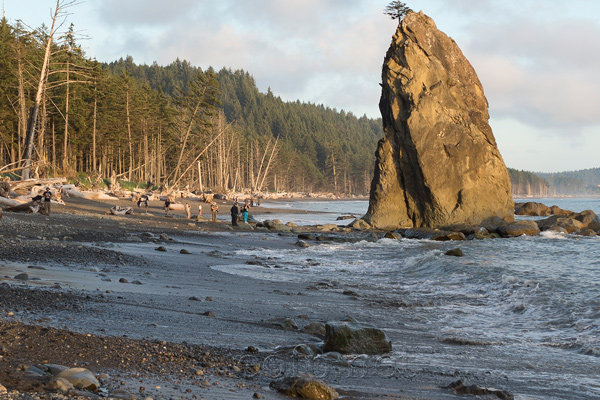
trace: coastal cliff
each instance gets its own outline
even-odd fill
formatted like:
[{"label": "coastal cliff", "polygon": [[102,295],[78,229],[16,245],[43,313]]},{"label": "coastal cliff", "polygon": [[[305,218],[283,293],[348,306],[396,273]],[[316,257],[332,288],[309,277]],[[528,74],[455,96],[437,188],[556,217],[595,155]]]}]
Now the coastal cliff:
[{"label": "coastal cliff", "polygon": [[384,61],[382,73],[382,92],[379,106],[382,115],[385,137],[378,142],[374,176],[371,187],[369,209],[363,219],[376,228],[421,227],[436,227],[459,223],[479,224],[493,218],[513,221],[513,204],[509,174],[498,149],[489,123],[488,104],[481,84],[473,68],[454,41],[436,28],[434,21],[422,13],[411,12],[400,22]]}]

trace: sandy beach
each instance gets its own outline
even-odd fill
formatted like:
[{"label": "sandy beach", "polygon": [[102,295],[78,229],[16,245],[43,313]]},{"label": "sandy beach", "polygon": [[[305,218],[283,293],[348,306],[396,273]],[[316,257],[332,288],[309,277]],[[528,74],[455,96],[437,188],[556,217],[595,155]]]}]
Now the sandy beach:
[{"label": "sandy beach", "polygon": [[[293,348],[302,344],[318,348],[323,342],[322,334],[311,332],[309,326],[350,318],[369,323],[381,323],[380,309],[357,311],[356,304],[363,301],[352,295],[352,290],[327,282],[295,283],[253,279],[220,271],[218,266],[251,263],[277,269],[276,262],[261,257],[240,255],[239,249],[297,249],[298,233],[317,229],[313,227],[300,227],[291,232],[249,231],[231,228],[230,223],[187,220],[182,212],[174,212],[174,217],[165,217],[159,202],[151,202],[148,216],[144,213],[125,216],[105,215],[112,205],[132,206],[131,202],[96,201],[68,198],[65,206],[54,205],[51,216],[6,212],[0,222],[0,346],[1,353],[0,382],[13,398],[46,398],[20,376],[20,366],[46,363],[84,367],[101,377],[106,397],[118,390],[137,398],[167,399],[202,398],[212,399],[287,398],[268,387],[270,382],[281,377],[311,372],[336,389],[343,398],[430,399],[457,398],[446,386],[456,379],[452,376],[397,374],[402,369],[395,366],[391,375],[387,374],[380,358],[366,361],[361,367],[298,357]],[[277,217],[277,208],[253,208],[251,214],[258,220]],[[410,332],[393,332],[394,345],[410,343]],[[228,218],[229,202],[221,202],[221,218]],[[204,216],[208,218],[208,204],[203,204]],[[290,328],[286,322],[292,321],[298,326]],[[15,279],[20,274],[27,274],[26,279]]]}]

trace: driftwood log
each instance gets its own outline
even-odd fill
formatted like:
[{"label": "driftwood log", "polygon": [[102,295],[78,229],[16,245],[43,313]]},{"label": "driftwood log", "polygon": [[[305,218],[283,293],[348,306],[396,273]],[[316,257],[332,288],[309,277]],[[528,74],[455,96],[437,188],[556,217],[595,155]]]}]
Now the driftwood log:
[{"label": "driftwood log", "polygon": [[6,206],[11,207],[16,206],[22,204],[21,202],[11,199],[3,197],[0,197],[0,206]]},{"label": "driftwood log", "polygon": [[129,215],[133,213],[133,211],[132,207],[125,207],[117,206],[113,206],[110,210],[110,214],[113,215]]},{"label": "driftwood log", "polygon": [[41,209],[42,209],[43,204],[42,203],[43,200],[32,200],[30,202],[6,208],[5,210],[11,212],[19,212],[36,213]]},{"label": "driftwood log", "polygon": [[63,184],[67,182],[67,178],[49,178],[45,179],[33,179],[11,182],[10,185],[13,191],[20,189],[28,189],[34,186],[48,186],[59,185]]}]

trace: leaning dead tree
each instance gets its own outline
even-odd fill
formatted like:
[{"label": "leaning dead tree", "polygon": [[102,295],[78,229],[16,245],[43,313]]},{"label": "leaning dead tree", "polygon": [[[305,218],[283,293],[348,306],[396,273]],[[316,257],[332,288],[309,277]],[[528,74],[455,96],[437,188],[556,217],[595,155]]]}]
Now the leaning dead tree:
[{"label": "leaning dead tree", "polygon": [[35,129],[39,110],[47,80],[52,44],[56,32],[66,19],[66,9],[76,4],[76,0],[57,0],[55,9],[52,15],[52,22],[50,31],[45,41],[45,53],[40,74],[37,91],[34,104],[30,111],[30,114],[28,119],[24,153],[23,156],[23,169],[21,175],[22,179],[29,179],[34,140],[35,136]]}]

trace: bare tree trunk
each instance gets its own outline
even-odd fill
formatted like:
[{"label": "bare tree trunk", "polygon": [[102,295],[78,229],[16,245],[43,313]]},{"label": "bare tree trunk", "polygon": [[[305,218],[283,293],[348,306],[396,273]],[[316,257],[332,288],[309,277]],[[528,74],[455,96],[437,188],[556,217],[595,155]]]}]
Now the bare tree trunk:
[{"label": "bare tree trunk", "polygon": [[147,182],[151,179],[150,176],[150,170],[149,166],[150,162],[149,151],[148,137],[147,126],[145,127],[145,131],[143,134],[143,143],[144,165],[144,178],[145,182]]},{"label": "bare tree trunk", "polygon": [[258,184],[260,181],[261,174],[265,159],[268,152],[268,150],[271,140],[271,138],[270,137],[264,152],[263,155],[256,178],[257,189],[260,190],[260,186]]},{"label": "bare tree trunk", "polygon": [[68,139],[69,117],[69,108],[70,86],[70,62],[67,62],[66,79],[66,88],[65,111],[65,120],[64,139],[63,156],[62,165],[63,169],[66,169],[68,165]]},{"label": "bare tree trunk", "polygon": [[45,53],[39,82],[34,105],[32,109],[27,129],[26,146],[23,158],[25,167],[22,172],[22,179],[29,179],[31,162],[35,132],[35,128],[37,121],[37,116],[42,97],[43,90],[46,82],[49,61],[51,53],[51,47],[55,31],[56,23],[61,11],[61,0],[57,0],[50,30],[46,44]]},{"label": "bare tree trunk", "polygon": [[180,169],[185,148],[190,134],[193,126],[193,122],[200,108],[201,102],[200,98],[197,102],[189,122],[185,131],[182,146],[179,155],[175,170],[175,176],[179,176]]},{"label": "bare tree trunk", "polygon": [[159,126],[159,128],[156,146],[156,151],[157,155],[156,160],[156,184],[160,185],[162,181],[162,176],[161,161],[162,157],[161,138],[161,126]]},{"label": "bare tree trunk", "polygon": [[202,193],[204,190],[202,180],[202,175],[201,162],[199,161],[197,162],[198,170],[198,174],[199,180],[198,178],[199,189]]},{"label": "bare tree trunk", "polygon": [[97,168],[96,151],[96,143],[97,121],[97,89],[95,85],[94,92],[94,100],[93,117],[92,140],[92,172],[96,172]]},{"label": "bare tree trunk", "polygon": [[19,154],[22,154],[22,148],[25,143],[27,132],[27,109],[25,96],[23,72],[23,63],[20,43],[17,48],[17,53],[18,61],[17,59],[18,87],[19,102],[18,121],[18,138],[17,142],[18,150]]},{"label": "bare tree trunk", "polygon": [[129,87],[127,87],[126,94],[126,117],[128,134],[129,156],[129,170],[128,179],[131,183],[132,180],[133,166],[133,145],[131,131],[130,111],[129,102]]},{"label": "bare tree trunk", "polygon": [[55,128],[54,119],[52,119],[52,170],[54,174],[56,170],[56,145]]},{"label": "bare tree trunk", "polygon": [[229,128],[233,122],[232,122],[219,133],[197,156],[192,162],[183,172],[180,176],[171,186],[171,187],[175,187],[183,177],[194,165],[199,159],[214,143],[216,141],[226,132],[227,128]]},{"label": "bare tree trunk", "polygon": [[336,168],[335,159],[335,155],[332,151],[331,158],[332,156],[332,165],[334,181],[334,190],[337,194],[338,189],[337,188],[337,179]]},{"label": "bare tree trunk", "polygon": [[269,168],[273,159],[277,146],[279,136],[278,136],[273,147],[269,160],[265,169],[265,171],[259,187],[260,190],[263,187],[264,181],[268,173]]},{"label": "bare tree trunk", "polygon": [[41,104],[41,121],[39,125],[39,131],[37,143],[37,150],[38,158],[42,164],[46,164],[47,160],[47,152],[45,148],[45,137],[47,121],[47,107],[46,94],[44,90],[43,100]]}]

